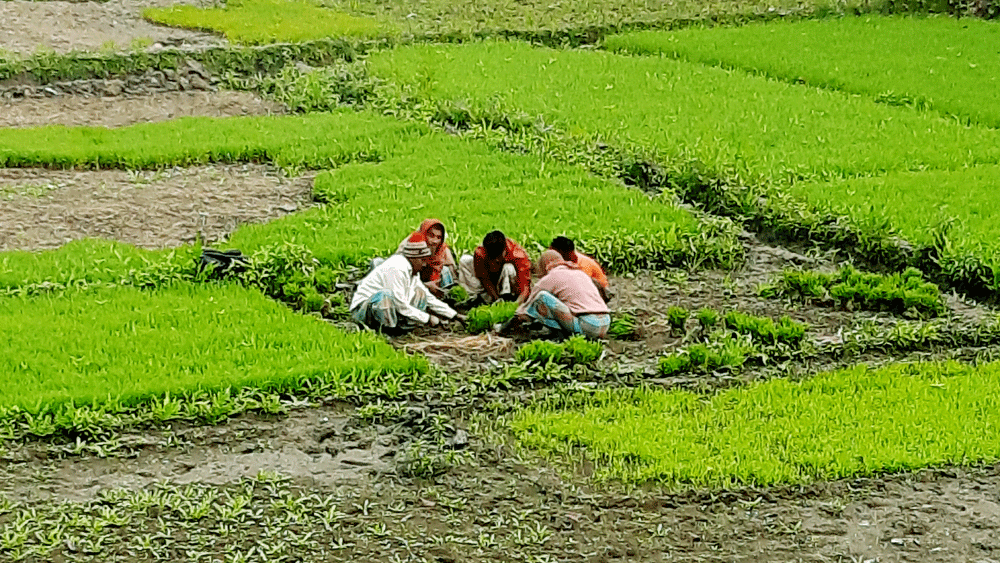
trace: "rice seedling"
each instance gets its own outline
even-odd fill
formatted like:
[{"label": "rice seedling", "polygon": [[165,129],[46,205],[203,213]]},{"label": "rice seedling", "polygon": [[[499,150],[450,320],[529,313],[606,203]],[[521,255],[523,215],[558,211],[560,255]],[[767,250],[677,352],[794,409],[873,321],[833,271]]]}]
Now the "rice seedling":
[{"label": "rice seedling", "polygon": [[686,323],[690,316],[690,311],[685,308],[677,306],[670,306],[667,311],[667,318],[671,333],[674,336],[683,336],[686,332]]},{"label": "rice seedling", "polygon": [[[732,225],[707,225],[666,198],[653,198],[606,179],[598,178],[577,167],[546,161],[535,156],[498,153],[482,142],[431,133],[405,154],[389,155],[380,163],[354,163],[317,175],[314,185],[315,199],[332,203],[261,225],[247,225],[237,230],[226,245],[249,251],[280,241],[292,241],[311,249],[322,264],[360,264],[375,256],[392,254],[406,231],[427,217],[439,217],[445,222],[448,243],[456,253],[471,252],[481,241],[484,234],[498,228],[527,249],[543,249],[554,236],[571,232],[582,250],[597,259],[608,271],[617,272],[688,263],[730,263],[740,251]],[[547,203],[543,214],[533,197],[543,194]],[[503,201],[504,217],[499,221],[495,209]]]},{"label": "rice seedling", "polygon": [[654,481],[677,487],[713,487],[758,486],[870,475],[949,463],[992,462],[1000,457],[994,429],[1000,421],[1000,396],[994,382],[1000,371],[1000,364],[994,363],[973,367],[954,363],[914,363],[873,368],[861,366],[823,374],[801,381],[778,379],[722,391],[708,398],[689,392],[646,389],[611,389],[582,393],[571,401],[542,403],[521,412],[511,425],[524,446],[563,453],[568,442],[586,447],[599,478],[634,482]]},{"label": "rice seedling", "polygon": [[396,148],[416,141],[429,132],[426,126],[398,121],[390,118],[348,110],[297,117],[285,116],[214,118],[192,117],[157,123],[135,125],[118,129],[53,126],[34,128],[0,130],[0,166],[10,167],[91,168],[121,168],[133,170],[221,162],[267,162],[286,168],[328,168],[354,160],[377,161],[394,152]]},{"label": "rice seedling", "polygon": [[466,327],[467,331],[474,334],[484,332],[490,330],[495,325],[499,323],[503,323],[513,318],[517,305],[511,302],[499,301],[492,304],[479,306],[470,310],[467,315]]},{"label": "rice seedling", "polygon": [[885,275],[860,272],[848,264],[832,274],[810,271],[785,270],[775,282],[761,286],[757,292],[764,297],[790,297],[821,304],[830,304],[843,307],[856,307],[871,310],[934,316],[944,312],[945,308],[938,285],[924,281],[923,274],[915,268],[909,268],[902,273]]},{"label": "rice seedling", "polygon": [[323,8],[311,2],[291,0],[231,0],[222,7],[204,8],[186,5],[180,5],[161,8],[146,8],[143,12],[143,18],[158,24],[219,32],[233,43],[252,44],[300,42],[326,38],[353,37],[371,38],[395,35],[394,26],[369,18],[356,16]]},{"label": "rice seedling", "polygon": [[994,201],[996,185],[1000,182],[1000,166],[980,166],[956,171],[932,170],[892,173],[870,178],[860,178],[831,182],[802,182],[791,187],[790,192],[823,209],[871,223],[887,223],[902,236],[916,244],[935,247],[943,262],[952,261],[964,255],[973,255],[981,258],[991,269],[989,282],[995,285],[1000,266],[1000,216]]},{"label": "rice seedling", "polygon": [[608,337],[617,340],[630,340],[638,338],[639,326],[635,314],[627,312],[618,312],[614,314],[608,332]]},{"label": "rice seedling", "polygon": [[534,340],[520,347],[517,352],[516,359],[520,362],[530,362],[538,364],[561,363],[571,365],[586,365],[591,364],[599,359],[603,352],[603,345],[599,342],[591,341],[580,335],[575,335],[561,343],[542,340]]},{"label": "rice seedling", "polygon": [[[126,406],[158,396],[245,387],[279,391],[296,389],[314,379],[349,386],[364,385],[387,374],[420,374],[428,369],[425,359],[402,355],[373,334],[346,334],[315,318],[298,315],[259,293],[233,284],[178,284],[147,293],[133,288],[102,289],[34,297],[13,297],[0,300],[0,323],[7,327],[0,357],[3,394],[0,398],[0,407],[16,407],[35,414],[40,424],[64,405],[96,405],[112,401]],[[47,435],[42,428],[33,433]]]},{"label": "rice seedling", "polygon": [[691,61],[761,73],[780,80],[866,95],[882,103],[919,108],[929,108],[989,127],[1000,127],[1000,67],[992,44],[996,36],[996,24],[978,19],[958,19],[945,16],[903,17],[867,16],[758,23],[737,27],[691,28],[669,32],[637,32],[608,37],[604,46],[611,50],[642,54],[662,54]]},{"label": "rice seedling", "polygon": [[936,114],[883,105],[857,96],[778,82],[759,76],[660,57],[629,57],[608,53],[542,49],[514,43],[487,42],[470,45],[408,46],[371,55],[369,71],[392,82],[383,95],[433,103],[458,102],[480,114],[491,108],[508,115],[519,113],[579,137],[600,134],[608,143],[620,146],[636,145],[657,151],[660,161],[687,164],[693,172],[702,169],[715,176],[751,185],[763,182],[785,184],[808,179],[830,179],[881,174],[885,172],[932,168],[952,170],[1000,161],[1000,132],[983,127],[967,127]]}]

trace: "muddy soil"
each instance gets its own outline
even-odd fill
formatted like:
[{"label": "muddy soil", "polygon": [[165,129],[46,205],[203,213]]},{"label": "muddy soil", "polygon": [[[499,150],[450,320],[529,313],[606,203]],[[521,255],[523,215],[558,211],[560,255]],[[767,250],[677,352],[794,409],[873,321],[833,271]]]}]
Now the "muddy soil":
[{"label": "muddy soil", "polygon": [[[543,461],[522,459],[513,452],[472,437],[467,457],[443,475],[428,479],[406,477],[397,471],[399,452],[420,433],[405,425],[377,425],[359,421],[346,406],[331,405],[298,410],[279,418],[242,417],[217,426],[123,435],[122,440],[134,444],[131,457],[103,459],[89,456],[45,460],[44,448],[27,446],[8,454],[0,469],[0,495],[23,506],[41,507],[59,502],[86,503],[111,488],[140,489],[163,485],[199,484],[227,488],[266,469],[287,475],[296,498],[325,498],[340,508],[336,538],[311,520],[299,519],[294,533],[318,535],[324,541],[349,540],[336,560],[469,561],[994,561],[1000,552],[1000,466],[952,470],[930,470],[878,479],[845,480],[808,486],[752,490],[668,493],[652,487],[629,491],[590,482],[585,461],[572,476],[554,470]],[[98,555],[73,554],[74,560],[133,560],[122,546],[131,535],[172,525],[169,517],[139,513],[125,526],[105,535],[108,544]],[[263,498],[261,509],[273,508],[270,497]],[[250,528],[250,537],[265,538]]]},{"label": "muddy soil", "polygon": [[5,0],[0,5],[0,49],[23,55],[29,55],[41,48],[57,52],[117,50],[130,49],[137,46],[154,48],[173,47],[201,47],[226,44],[225,40],[213,34],[154,25],[141,18],[142,11],[148,7],[187,4],[205,7],[212,6],[215,2],[206,0],[112,0],[97,2],[85,2]]},{"label": "muddy soil", "polygon": [[160,171],[65,171],[30,169],[0,169],[0,250],[36,250],[54,248],[73,240],[89,237],[112,239],[151,249],[175,247],[198,240],[211,243],[227,237],[241,224],[265,222],[311,206],[312,175],[288,178],[279,170],[263,165],[227,165],[220,166],[168,169]]},{"label": "muddy soil", "polygon": [[0,101],[0,127],[37,127],[49,125],[105,127],[111,128],[143,123],[159,122],[188,116],[227,117],[259,115],[279,115],[285,113],[284,105],[275,102],[264,100],[252,93],[229,91],[212,92],[170,92],[130,98],[108,98],[85,96],[64,96],[56,98],[24,99]]}]

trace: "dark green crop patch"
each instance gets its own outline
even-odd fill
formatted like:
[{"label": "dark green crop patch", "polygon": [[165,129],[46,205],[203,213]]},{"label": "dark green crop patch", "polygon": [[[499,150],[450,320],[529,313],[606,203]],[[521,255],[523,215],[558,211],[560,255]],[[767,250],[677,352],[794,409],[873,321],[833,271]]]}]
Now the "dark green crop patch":
[{"label": "dark green crop patch", "polygon": [[946,311],[938,286],[924,280],[922,272],[914,268],[908,268],[903,273],[885,275],[861,272],[849,265],[843,267],[835,273],[824,273],[813,271],[785,270],[774,283],[762,286],[758,292],[763,298],[788,297],[814,303],[836,306],[926,316],[936,316]]}]

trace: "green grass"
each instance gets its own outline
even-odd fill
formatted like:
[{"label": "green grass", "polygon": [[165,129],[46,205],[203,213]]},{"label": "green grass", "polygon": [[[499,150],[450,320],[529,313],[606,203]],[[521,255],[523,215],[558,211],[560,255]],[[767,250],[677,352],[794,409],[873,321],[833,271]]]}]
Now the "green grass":
[{"label": "green grass", "polygon": [[825,182],[802,182],[791,187],[791,193],[819,206],[875,223],[887,222],[904,237],[916,243],[932,244],[935,233],[948,223],[949,252],[971,254],[982,257],[997,270],[1000,266],[1000,209],[997,203],[997,188],[1000,184],[1000,166],[980,166],[953,171],[895,172],[884,176]]},{"label": "green grass", "polygon": [[958,169],[975,164],[1000,162],[1000,131],[964,126],[936,115],[883,105],[861,97],[789,84],[758,76],[661,57],[631,57],[602,52],[558,51],[513,43],[487,42],[479,44],[405,47],[373,55],[369,61],[373,73],[403,84],[401,92],[418,100],[465,100],[471,107],[539,115],[569,133],[582,136],[601,136],[618,145],[634,144],[658,151],[662,160],[673,163],[700,162],[710,173],[745,183],[784,183],[805,179],[833,179],[915,169]]},{"label": "green grass", "polygon": [[418,374],[427,370],[426,360],[397,353],[383,339],[368,333],[345,334],[317,318],[300,315],[255,291],[232,285],[200,285],[180,284],[154,291],[120,288],[33,297],[0,298],[0,325],[5,336],[0,342],[0,407],[18,407],[37,412],[47,412],[72,401],[76,405],[114,401],[126,404],[165,394],[242,387],[269,389],[294,389],[308,381],[338,382],[345,387],[367,384],[389,373]]},{"label": "green grass", "polygon": [[914,469],[939,464],[962,464],[999,459],[1000,395],[996,385],[1000,363],[970,367],[953,363],[899,364],[876,369],[862,366],[824,374],[799,382],[780,379],[728,390],[709,397],[687,392],[644,389],[615,389],[598,391],[577,401],[571,408],[540,406],[524,411],[513,422],[513,429],[524,445],[550,452],[567,452],[576,447],[585,447],[590,458],[595,460],[596,477],[631,482],[656,481],[673,486],[717,487],[798,483]]},{"label": "green grass", "polygon": [[317,176],[314,190],[319,198],[333,203],[264,224],[243,226],[232,235],[229,244],[246,252],[279,241],[292,241],[312,249],[321,263],[359,263],[373,256],[391,254],[408,231],[430,216],[443,219],[452,249],[471,251],[488,231],[500,229],[531,252],[545,247],[554,236],[568,233],[611,271],[634,269],[643,265],[706,259],[724,262],[733,259],[739,251],[731,233],[715,234],[702,232],[702,224],[689,212],[612,181],[591,175],[581,168],[545,161],[537,157],[497,152],[481,142],[437,134],[427,136],[407,154],[400,153],[379,163],[353,163]]},{"label": "green grass", "polygon": [[783,80],[862,94],[888,102],[926,106],[992,127],[1000,127],[1000,62],[995,45],[1000,37],[1000,25],[974,18],[962,19],[947,17],[888,17],[868,16],[817,20],[781,21],[726,28],[691,28],[669,33],[641,32],[611,37],[605,41],[606,48],[644,54],[662,54],[702,63],[755,71]]},{"label": "green grass", "polygon": [[401,143],[410,142],[427,132],[426,126],[348,110],[299,116],[242,117],[224,118],[187,117],[171,121],[118,128],[49,126],[40,128],[0,129],[0,167],[94,168],[155,168],[171,166],[186,166],[216,162],[269,162],[283,167],[328,168],[353,160],[379,160]]},{"label": "green grass", "polygon": [[170,26],[220,32],[231,42],[246,44],[264,44],[278,42],[300,42],[326,38],[355,37],[380,37],[394,34],[394,27],[370,18],[358,17],[324,8],[311,2],[290,0],[229,0],[224,8],[202,8],[186,5],[180,5],[164,8],[148,8],[143,11],[143,17],[152,22]]}]

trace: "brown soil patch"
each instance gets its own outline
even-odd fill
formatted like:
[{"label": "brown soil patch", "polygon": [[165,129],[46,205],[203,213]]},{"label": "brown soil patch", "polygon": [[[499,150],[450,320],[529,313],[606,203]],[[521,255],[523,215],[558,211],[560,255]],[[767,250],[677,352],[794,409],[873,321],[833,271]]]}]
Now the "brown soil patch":
[{"label": "brown soil patch", "polygon": [[106,127],[110,128],[127,126],[138,123],[159,122],[187,116],[227,117],[238,116],[284,114],[284,106],[276,102],[268,101],[248,92],[220,91],[216,92],[171,92],[133,98],[107,98],[76,96],[64,96],[55,98],[25,99],[0,101],[0,127],[36,127],[50,125]]},{"label": "brown soil patch", "polygon": [[89,237],[112,239],[151,249],[174,247],[193,242],[199,237],[208,244],[227,237],[240,224],[265,222],[310,206],[312,176],[287,178],[279,170],[263,165],[228,165],[137,172],[123,171],[60,171],[33,169],[0,169],[0,250],[34,250],[54,248],[73,240]]},{"label": "brown soil patch", "polygon": [[210,7],[215,2],[204,0],[111,0],[99,2],[85,2],[5,0],[0,5],[0,48],[27,56],[42,48],[62,53],[73,51],[97,51],[109,49],[118,50],[129,49],[138,44],[149,44],[154,48],[173,46],[205,46],[225,44],[225,40],[213,34],[158,26],[141,19],[142,10],[148,7],[188,4]]}]

